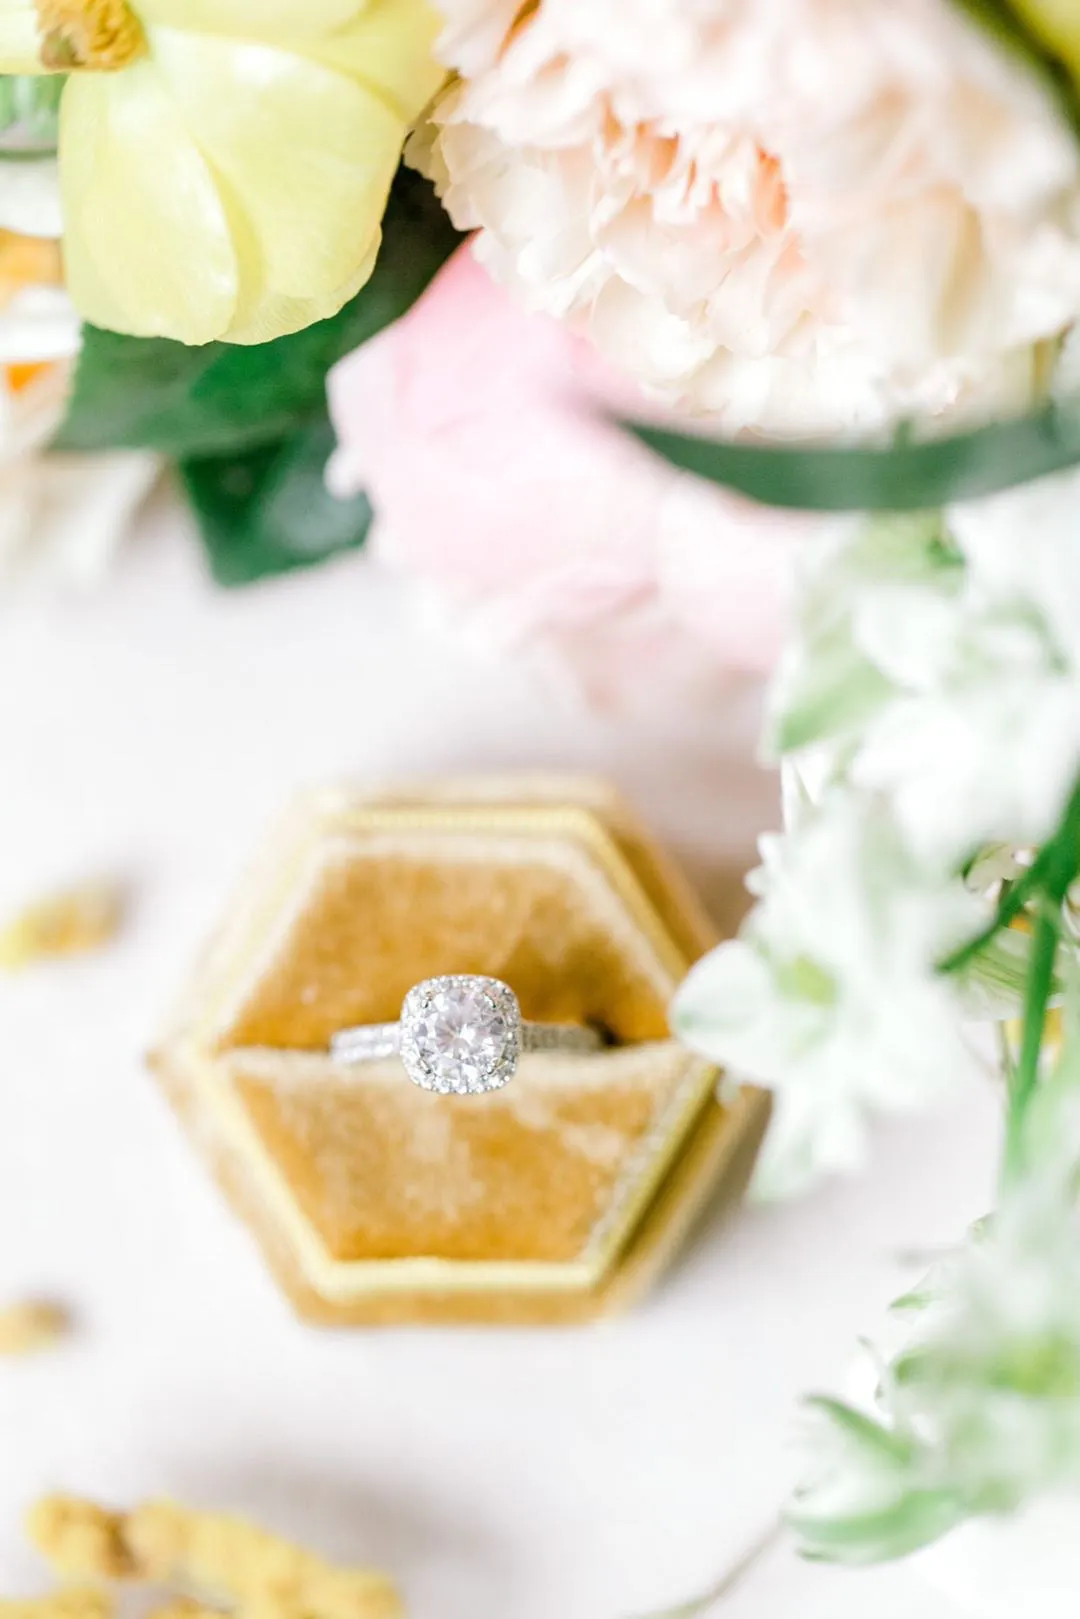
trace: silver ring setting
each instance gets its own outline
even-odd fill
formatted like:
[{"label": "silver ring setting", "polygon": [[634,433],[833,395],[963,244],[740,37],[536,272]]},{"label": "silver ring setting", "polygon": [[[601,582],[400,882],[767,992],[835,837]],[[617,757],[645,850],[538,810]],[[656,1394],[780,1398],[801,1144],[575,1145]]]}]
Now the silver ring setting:
[{"label": "silver ring setting", "polygon": [[503,1088],[513,1077],[524,1051],[585,1052],[597,1049],[603,1042],[597,1030],[581,1025],[532,1023],[523,1021],[516,993],[501,980],[487,976],[458,974],[423,980],[407,993],[399,1022],[343,1029],[330,1040],[330,1055],[339,1062],[356,1063],[399,1055],[410,1079],[423,1089],[441,1094],[483,1094]]}]

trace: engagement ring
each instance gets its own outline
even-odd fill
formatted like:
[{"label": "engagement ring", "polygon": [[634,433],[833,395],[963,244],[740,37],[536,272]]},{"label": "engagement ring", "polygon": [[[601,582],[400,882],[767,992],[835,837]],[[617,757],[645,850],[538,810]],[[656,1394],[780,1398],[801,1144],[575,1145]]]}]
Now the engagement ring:
[{"label": "engagement ring", "polygon": [[605,1043],[596,1029],[581,1025],[524,1022],[517,997],[509,986],[496,978],[472,975],[453,975],[424,980],[412,988],[405,998],[399,1022],[358,1026],[342,1030],[331,1038],[330,1053],[338,1062],[355,1063],[399,1055],[410,1078],[422,1088],[444,1094],[479,1094],[502,1088],[512,1077],[524,1052],[589,1052]]}]

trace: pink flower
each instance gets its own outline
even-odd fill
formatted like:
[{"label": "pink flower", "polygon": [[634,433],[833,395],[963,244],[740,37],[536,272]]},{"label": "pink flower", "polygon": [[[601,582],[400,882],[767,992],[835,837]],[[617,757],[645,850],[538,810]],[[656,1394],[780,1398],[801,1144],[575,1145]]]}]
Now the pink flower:
[{"label": "pink flower", "polygon": [[330,405],[340,443],[327,473],[331,487],[342,496],[366,489],[377,512],[373,548],[383,560],[420,581],[458,629],[490,647],[532,649],[555,655],[598,704],[670,712],[677,702],[705,699],[736,672],[765,671],[776,656],[784,624],[791,559],[799,536],[818,524],[754,506],[669,469],[600,417],[600,406],[642,410],[641,396],[607,376],[590,347],[550,318],[527,315],[462,248],[405,318],[340,363],[330,376]]}]

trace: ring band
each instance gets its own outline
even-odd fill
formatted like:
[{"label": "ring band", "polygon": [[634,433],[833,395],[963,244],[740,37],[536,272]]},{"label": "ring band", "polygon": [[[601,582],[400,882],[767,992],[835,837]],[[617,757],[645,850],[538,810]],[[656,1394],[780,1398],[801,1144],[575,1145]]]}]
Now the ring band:
[{"label": "ring band", "polygon": [[480,1094],[501,1088],[513,1077],[523,1052],[586,1053],[605,1044],[598,1031],[586,1025],[525,1022],[515,992],[499,979],[476,975],[449,975],[421,981],[407,993],[399,1022],[356,1026],[339,1031],[330,1039],[330,1055],[336,1061],[352,1064],[399,1055],[411,1080],[422,1088],[442,1094]]}]

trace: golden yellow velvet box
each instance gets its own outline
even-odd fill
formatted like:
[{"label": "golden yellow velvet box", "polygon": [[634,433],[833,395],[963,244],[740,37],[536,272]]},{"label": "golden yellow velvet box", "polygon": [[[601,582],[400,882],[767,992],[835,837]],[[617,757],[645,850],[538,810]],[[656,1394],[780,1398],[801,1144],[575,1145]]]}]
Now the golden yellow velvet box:
[{"label": "golden yellow velvet box", "polygon": [[[276,834],[209,950],[152,1064],[301,1314],[319,1322],[554,1322],[589,1318],[626,1304],[649,1285],[718,1181],[735,1191],[745,1179],[764,1124],[765,1098],[747,1090],[728,1108],[716,1100],[716,1070],[669,1038],[665,1008],[688,967],[715,941],[712,929],[688,886],[614,793],[595,782],[531,779],[439,783],[373,795],[334,789],[305,798]],[[342,1027],[397,1019],[405,993],[419,980],[449,973],[489,974],[512,985],[528,1020],[598,1024],[615,1042],[598,1053],[527,1053],[509,1086],[485,1096],[436,1096],[410,1083],[396,1057],[348,1067],[327,1055],[329,1038]]]}]

